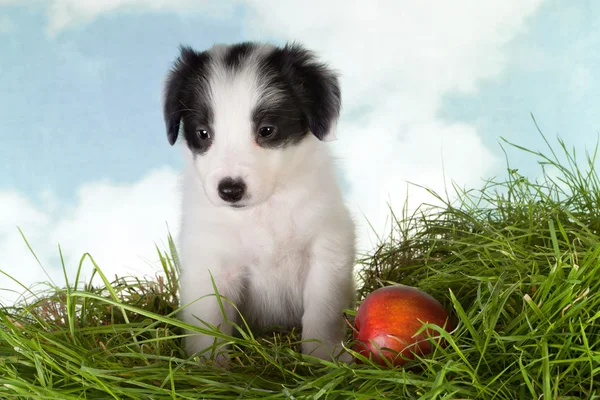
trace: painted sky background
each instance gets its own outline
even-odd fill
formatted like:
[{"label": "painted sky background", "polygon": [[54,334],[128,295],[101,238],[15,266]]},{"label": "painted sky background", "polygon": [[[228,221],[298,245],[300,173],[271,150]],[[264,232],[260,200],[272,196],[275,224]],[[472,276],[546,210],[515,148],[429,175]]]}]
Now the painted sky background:
[{"label": "painted sky background", "polygon": [[[189,0],[0,0],[0,269],[29,285],[46,278],[16,228],[20,226],[51,278],[60,284],[62,278],[57,247],[60,242],[68,271],[74,271],[83,253],[90,252],[107,274],[122,273],[153,274],[157,267],[154,243],[164,246],[168,226],[176,236],[179,214],[177,179],[181,165],[179,150],[167,144],[161,110],[161,92],[164,77],[182,42],[203,50],[214,43],[246,40],[299,41],[311,48],[341,73],[344,107],[336,142],[331,143],[349,204],[360,227],[361,247],[370,248],[364,215],[383,233],[389,201],[395,208],[403,205],[408,181],[443,191],[445,177],[467,187],[480,187],[484,178],[505,175],[504,156],[498,143],[501,136],[538,151],[545,147],[530,118],[532,112],[550,140],[559,135],[570,145],[582,150],[595,146],[600,122],[600,4],[590,1],[543,1],[539,0],[457,1],[303,1],[247,0],[214,2]],[[533,178],[540,173],[533,159],[511,150],[511,164]],[[411,187],[409,201],[413,207],[431,198]],[[0,275],[0,288],[16,288],[7,277]],[[0,298],[13,299],[14,295],[5,291]]]}]

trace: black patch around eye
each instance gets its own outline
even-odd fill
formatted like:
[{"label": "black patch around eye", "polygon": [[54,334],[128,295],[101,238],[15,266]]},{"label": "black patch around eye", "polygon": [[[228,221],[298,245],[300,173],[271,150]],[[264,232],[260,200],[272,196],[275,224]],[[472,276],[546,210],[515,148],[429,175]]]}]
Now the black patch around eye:
[{"label": "black patch around eye", "polygon": [[[255,134],[255,140],[260,147],[267,148],[280,148],[299,143],[309,132],[307,121],[291,97],[287,99],[285,95],[276,103],[260,105],[253,111],[253,122]],[[272,136],[265,137],[260,134],[260,129],[265,126],[275,127],[275,131]]]},{"label": "black patch around eye", "polygon": [[[201,112],[184,116],[183,121],[183,132],[188,148],[196,155],[201,155],[207,152],[214,140],[214,133],[211,128],[212,112],[209,108]],[[199,133],[200,130],[207,130],[209,134],[208,139],[204,139]]]},{"label": "black patch around eye", "polygon": [[174,144],[181,130],[187,146],[194,155],[204,154],[212,144],[213,135],[207,140],[202,140],[197,133],[198,128],[204,128],[210,131],[214,118],[212,109],[208,100],[208,76],[212,59],[210,52],[197,52],[186,46],[180,46],[181,54],[174,64],[167,80],[165,90],[165,96],[164,113],[167,124],[167,133],[170,143]]},{"label": "black patch around eye", "polygon": [[243,43],[237,44],[230,47],[224,57],[224,63],[227,69],[234,71],[239,70],[245,58],[247,58],[255,48],[257,46],[253,43],[249,42],[245,42]]},{"label": "black patch around eye", "polygon": [[269,85],[283,88],[289,99],[293,101],[297,109],[303,113],[310,131],[322,141],[328,133],[334,122],[339,116],[341,105],[341,95],[337,75],[324,64],[317,60],[313,53],[296,44],[288,44],[282,48],[275,49],[262,59],[259,69],[261,75]]},{"label": "black patch around eye", "polygon": [[206,52],[197,52],[188,46],[180,46],[180,56],[175,60],[165,83],[164,92],[164,100],[163,111],[166,124],[168,140],[172,146],[175,142],[180,130],[180,124],[182,119],[193,107],[195,102],[197,102],[197,93],[202,92],[205,79],[211,59],[210,55]]}]

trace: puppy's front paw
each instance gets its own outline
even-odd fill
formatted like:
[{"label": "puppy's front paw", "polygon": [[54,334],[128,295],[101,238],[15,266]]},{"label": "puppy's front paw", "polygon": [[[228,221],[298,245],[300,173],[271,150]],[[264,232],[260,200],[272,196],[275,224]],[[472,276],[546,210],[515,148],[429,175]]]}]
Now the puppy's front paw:
[{"label": "puppy's front paw", "polygon": [[302,353],[325,360],[336,360],[346,363],[350,363],[354,360],[351,354],[345,351],[341,345],[326,345],[313,341],[308,341],[303,343],[302,344]]},{"label": "puppy's front paw", "polygon": [[183,342],[183,347],[185,352],[188,357],[190,357],[196,354],[200,354],[205,353],[205,349],[206,350],[213,345],[214,338],[206,335],[200,334],[192,334],[194,335],[184,337]]},{"label": "puppy's front paw", "polygon": [[354,361],[354,357],[349,353],[345,351],[338,356],[338,361],[339,361],[346,364],[350,364]]},{"label": "puppy's front paw", "polygon": [[221,345],[215,343],[215,338],[209,335],[198,334],[190,336],[184,338],[184,349],[187,356],[190,357],[196,355],[199,357],[201,363],[206,363],[211,357],[213,351],[216,352],[213,359],[214,364],[223,367],[227,367],[230,361],[225,348]]},{"label": "puppy's front paw", "polygon": [[308,355],[322,359],[331,359],[331,355],[326,346],[314,340],[309,340],[311,341],[306,341],[302,343],[301,348],[303,354]]}]

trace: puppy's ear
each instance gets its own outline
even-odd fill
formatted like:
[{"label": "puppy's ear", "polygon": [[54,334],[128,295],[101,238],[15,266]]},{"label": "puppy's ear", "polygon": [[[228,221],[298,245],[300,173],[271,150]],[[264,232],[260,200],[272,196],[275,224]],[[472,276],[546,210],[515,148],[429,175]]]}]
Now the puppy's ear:
[{"label": "puppy's ear", "polygon": [[184,46],[180,46],[180,55],[175,61],[165,81],[163,97],[163,111],[167,134],[168,141],[172,146],[176,141],[178,136],[182,114],[189,108],[185,105],[191,97],[191,81],[193,77],[199,74],[207,63],[209,56],[205,53],[199,53],[195,51],[190,47]]},{"label": "puppy's ear", "polygon": [[341,92],[337,74],[325,64],[318,61],[312,52],[308,51],[300,45],[291,43],[281,49],[282,72],[287,76],[296,97],[300,102],[303,113],[307,119],[309,128],[314,135],[321,140],[326,141],[333,140],[335,136],[335,130],[341,107]]}]

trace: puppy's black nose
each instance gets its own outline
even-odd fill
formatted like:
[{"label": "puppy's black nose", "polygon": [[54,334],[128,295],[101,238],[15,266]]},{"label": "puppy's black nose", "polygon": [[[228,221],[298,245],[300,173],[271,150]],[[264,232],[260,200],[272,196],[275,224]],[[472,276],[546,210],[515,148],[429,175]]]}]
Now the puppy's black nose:
[{"label": "puppy's black nose", "polygon": [[243,180],[239,179],[233,179],[229,177],[221,180],[218,186],[218,191],[220,198],[227,202],[234,203],[240,201],[244,195],[246,190],[246,186]]}]

